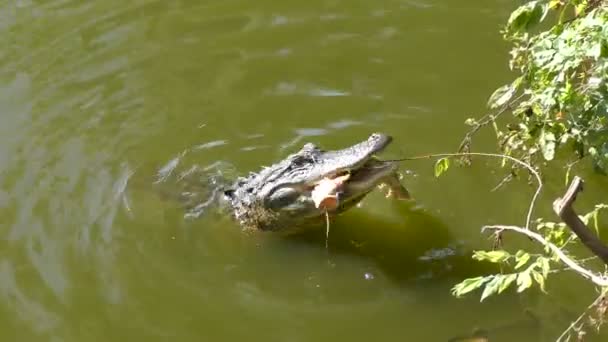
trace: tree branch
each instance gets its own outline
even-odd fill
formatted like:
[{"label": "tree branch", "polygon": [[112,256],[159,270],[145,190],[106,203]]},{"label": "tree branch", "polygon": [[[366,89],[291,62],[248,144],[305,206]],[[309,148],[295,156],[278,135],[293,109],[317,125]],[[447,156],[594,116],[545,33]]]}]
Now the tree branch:
[{"label": "tree branch", "polygon": [[[556,199],[553,203],[553,210],[591,252],[601,259],[608,265],[608,247],[590,230],[573,209],[573,205],[577,195],[583,190],[583,181],[580,177],[575,176],[563,197]],[[506,230],[514,231],[527,236],[533,240],[535,240],[553,252],[567,267],[576,272],[596,285],[602,287],[602,294],[558,337],[557,342],[561,342],[565,338],[569,338],[569,332],[576,329],[578,324],[588,315],[589,310],[594,307],[598,306],[601,301],[605,300],[605,295],[608,290],[608,277],[596,273],[586,268],[571,258],[560,248],[546,239],[541,235],[526,228],[514,226],[498,225],[491,225],[482,227],[482,232],[488,229],[495,230],[499,233]]]},{"label": "tree branch", "polygon": [[576,198],[577,194],[583,190],[583,181],[580,177],[575,176],[563,197],[555,200],[553,204],[553,210],[560,218],[578,237],[585,246],[594,254],[604,261],[604,263],[608,264],[608,247],[594,234],[588,228],[575,212],[572,206]]},{"label": "tree branch", "polygon": [[471,152],[464,152],[462,153],[444,153],[430,154],[419,156],[401,158],[395,159],[385,160],[385,162],[398,162],[410,160],[429,159],[429,158],[444,157],[473,156],[480,156],[507,159],[529,170],[535,177],[538,183],[536,190],[531,200],[531,201],[526,218],[525,228],[529,230],[530,226],[531,220],[536,201],[542,189],[543,185],[539,172],[535,170],[533,166],[521,160],[508,155],[491,153]]},{"label": "tree branch", "polygon": [[503,231],[505,230],[514,231],[527,236],[552,250],[558,257],[561,261],[573,270],[597,285],[603,287],[608,286],[608,279],[598,275],[581,266],[576,262],[565,254],[559,247],[548,241],[541,235],[525,228],[515,226],[497,225],[490,225],[482,227],[482,232],[487,229]]},{"label": "tree branch", "polygon": [[[596,236],[590,231],[574,210],[572,206],[578,193],[582,191],[583,187],[583,181],[580,177],[575,176],[563,197],[555,200],[553,204],[553,208],[555,212],[570,229],[578,236],[581,241],[592,253],[596,255],[608,265],[608,247]],[[543,236],[528,229],[516,226],[496,225],[491,225],[482,227],[482,232],[487,229],[497,230],[501,231],[506,230],[514,231],[523,234],[540,243],[551,250],[561,261],[573,270],[597,285],[604,287],[608,286],[608,278],[596,274],[580,265],[564,253],[561,248],[546,240]]]},{"label": "tree branch", "polygon": [[567,338],[568,334],[570,331],[575,329],[577,324],[579,324],[580,321],[587,316],[587,314],[592,308],[596,306],[603,300],[604,300],[605,293],[604,289],[599,296],[595,299],[575,321],[571,323],[567,329],[557,338],[556,342],[561,342],[565,338]]}]

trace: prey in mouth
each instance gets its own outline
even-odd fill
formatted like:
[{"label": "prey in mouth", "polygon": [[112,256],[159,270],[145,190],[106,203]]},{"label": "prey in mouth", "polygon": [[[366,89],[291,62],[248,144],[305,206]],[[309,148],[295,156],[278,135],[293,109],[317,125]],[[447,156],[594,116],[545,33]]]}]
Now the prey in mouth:
[{"label": "prey in mouth", "polygon": [[304,145],[301,150],[287,157],[283,160],[248,177],[238,179],[225,194],[232,205],[237,219],[243,224],[255,227],[262,230],[288,230],[307,223],[317,222],[328,213],[338,214],[347,210],[357,204],[368,194],[380,185],[385,185],[388,189],[388,195],[401,200],[410,199],[410,195],[400,181],[397,162],[380,160],[378,156],[393,140],[390,136],[374,132],[365,140],[344,149],[325,151],[310,143]]}]

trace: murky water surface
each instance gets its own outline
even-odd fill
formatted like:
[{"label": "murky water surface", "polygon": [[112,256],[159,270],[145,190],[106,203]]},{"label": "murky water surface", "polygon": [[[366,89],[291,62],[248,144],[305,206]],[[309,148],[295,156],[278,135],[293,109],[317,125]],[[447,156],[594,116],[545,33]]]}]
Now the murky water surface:
[{"label": "murky water surface", "polygon": [[[332,223],[326,251],[324,230],[297,239],[243,234],[230,218],[208,206],[198,218],[186,217],[177,195],[188,189],[199,204],[208,199],[217,179],[234,177],[270,164],[312,141],[326,148],[342,148],[380,130],[395,137],[386,155],[393,157],[455,150],[465,130],[464,118],[481,113],[490,91],[509,78],[506,68],[507,51],[497,31],[515,5],[510,1],[440,1],[436,0],[338,1],[32,1],[6,1],[0,8],[0,265],[0,335],[3,341],[316,341],[443,341],[487,329],[491,341],[551,341],[594,295],[575,276],[556,276],[546,297],[533,290],[521,296],[511,292],[480,304],[478,295],[458,300],[448,290],[461,279],[488,270],[470,259],[470,250],[489,247],[478,228],[485,223],[521,223],[532,189],[521,184],[492,193],[502,174],[493,161],[481,161],[468,170],[456,169],[438,180],[433,177],[431,160],[403,163],[404,181],[416,199],[416,204],[393,203],[374,192],[357,208]],[[492,138],[486,135],[474,146],[479,150],[493,151]]]}]

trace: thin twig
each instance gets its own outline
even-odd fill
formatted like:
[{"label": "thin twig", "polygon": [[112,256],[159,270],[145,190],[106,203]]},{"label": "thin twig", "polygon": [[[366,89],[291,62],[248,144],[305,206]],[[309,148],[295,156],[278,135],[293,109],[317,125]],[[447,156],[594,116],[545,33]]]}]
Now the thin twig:
[{"label": "thin twig", "polygon": [[537,198],[541,191],[543,185],[542,180],[539,173],[529,164],[523,161],[513,157],[507,155],[491,153],[471,152],[467,152],[465,153],[447,153],[431,154],[419,156],[404,158],[389,160],[390,161],[399,161],[412,160],[427,159],[439,157],[457,157],[469,155],[474,156],[482,156],[500,158],[505,158],[525,167],[527,169],[534,175],[538,183],[538,186],[532,198],[528,211],[526,218],[525,228],[529,230],[532,215]]},{"label": "thin twig", "polygon": [[496,230],[505,230],[514,231],[527,236],[537,241],[555,253],[561,261],[575,271],[595,284],[603,287],[608,286],[608,279],[604,277],[597,275],[594,273],[581,266],[576,262],[565,254],[560,248],[547,240],[539,234],[524,228],[515,226],[499,225],[490,225],[482,227],[482,232],[487,229]]},{"label": "thin twig", "polygon": [[525,96],[529,95],[524,92],[504,105],[502,107],[499,111],[494,114],[490,113],[487,113],[481,117],[465,135],[459,147],[459,151],[463,151],[467,146],[470,146],[471,139],[473,135],[477,133],[481,128],[489,124],[494,122],[504,113],[508,110],[513,109],[512,105],[520,100]]},{"label": "thin twig", "polygon": [[499,111],[494,114],[488,113],[481,117],[474,126],[473,128],[467,135],[471,134],[475,134],[480,128],[495,121],[499,117],[508,110],[513,108],[513,104],[517,102],[521,99],[529,94],[523,93],[521,94],[504,105],[502,107]]},{"label": "thin twig", "polygon": [[605,292],[606,291],[602,290],[602,293],[587,307],[575,321],[571,323],[567,329],[563,331],[563,333],[557,338],[556,342],[560,342],[569,332],[569,331],[573,330],[580,321],[587,315],[588,311],[592,309],[594,307],[599,304],[600,301],[604,299]]},{"label": "thin twig", "polygon": [[[599,258],[596,256],[592,256],[594,257],[590,257],[577,260],[579,264],[583,264],[587,262]],[[563,268],[554,269],[549,271],[549,273],[557,273],[565,271],[572,271],[571,269],[567,267],[563,267]]]},{"label": "thin twig", "polygon": [[510,173],[502,179],[495,187],[490,190],[490,192],[493,192],[497,190],[505,184],[512,180],[514,178],[513,173]]},{"label": "thin twig", "polygon": [[328,249],[329,234],[330,224],[329,213],[326,211],[325,210],[326,224],[326,240],[325,245],[327,251]]}]

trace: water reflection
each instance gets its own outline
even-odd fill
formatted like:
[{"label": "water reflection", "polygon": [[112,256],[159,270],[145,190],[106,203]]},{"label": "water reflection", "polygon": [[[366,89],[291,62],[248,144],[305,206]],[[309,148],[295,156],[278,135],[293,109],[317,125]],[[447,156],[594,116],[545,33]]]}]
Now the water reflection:
[{"label": "water reflection", "polygon": [[348,91],[326,88],[314,85],[304,85],[306,84],[299,85],[295,83],[282,81],[274,87],[274,89],[264,92],[269,95],[280,96],[305,95],[316,97],[339,97],[352,95]]},{"label": "water reflection", "polygon": [[[10,32],[24,49],[12,45],[9,53],[13,64],[3,65],[4,72],[11,69],[20,71],[2,79],[7,85],[1,90],[3,114],[0,118],[2,140],[0,183],[9,210],[0,223],[0,228],[8,243],[9,258],[2,262],[2,292],[11,311],[34,331],[51,333],[71,324],[67,316],[84,285],[89,291],[89,296],[103,298],[103,303],[118,304],[123,302],[126,284],[116,265],[120,248],[116,238],[123,235],[123,225],[116,220],[127,209],[125,191],[134,168],[125,159],[127,152],[156,118],[144,115],[142,87],[138,69],[145,57],[125,53],[123,49],[141,34],[141,21],[120,19],[125,12],[134,9],[122,9],[53,29],[57,35],[41,44],[32,38],[32,34],[62,20],[71,20],[73,15],[86,17],[92,9],[91,4],[42,7],[30,12],[24,3],[24,11]],[[41,18],[32,26],[25,13],[35,14]]]}]

